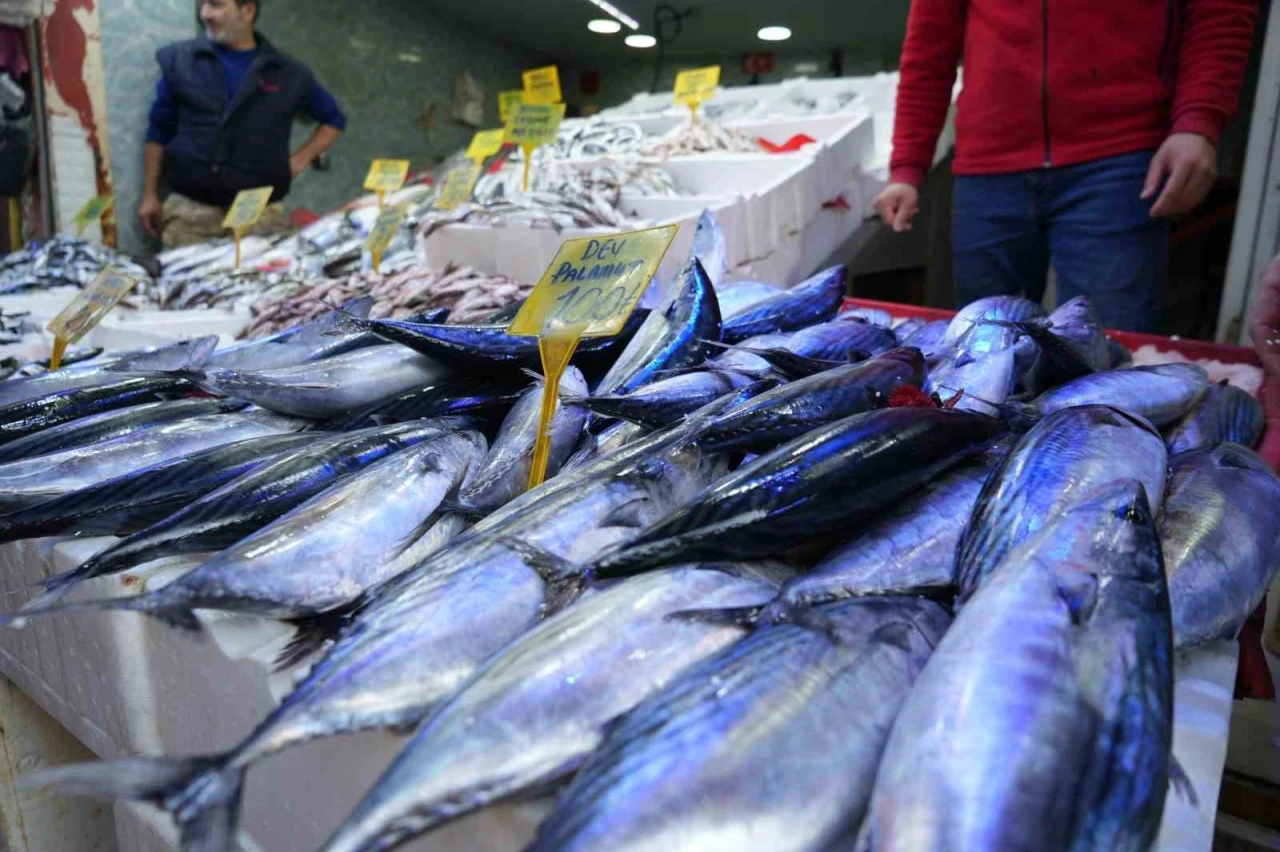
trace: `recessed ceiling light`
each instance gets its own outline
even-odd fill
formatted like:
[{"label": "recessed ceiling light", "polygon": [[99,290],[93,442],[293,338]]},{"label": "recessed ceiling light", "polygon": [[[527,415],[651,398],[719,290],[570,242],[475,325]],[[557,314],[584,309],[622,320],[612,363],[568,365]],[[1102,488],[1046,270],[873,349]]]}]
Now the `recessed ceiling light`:
[{"label": "recessed ceiling light", "polygon": [[613,34],[617,33],[621,30],[622,26],[618,21],[607,19],[593,19],[588,22],[587,27],[592,32],[602,34]]},{"label": "recessed ceiling light", "polygon": [[605,0],[588,0],[594,5],[606,13],[632,30],[639,30],[639,23],[632,17]]},{"label": "recessed ceiling light", "polygon": [[657,41],[654,36],[645,34],[634,34],[626,37],[625,44],[630,47],[643,49],[655,47]]},{"label": "recessed ceiling light", "polygon": [[757,34],[758,38],[765,41],[783,41],[789,39],[792,34],[791,30],[783,26],[767,26],[760,29]]}]

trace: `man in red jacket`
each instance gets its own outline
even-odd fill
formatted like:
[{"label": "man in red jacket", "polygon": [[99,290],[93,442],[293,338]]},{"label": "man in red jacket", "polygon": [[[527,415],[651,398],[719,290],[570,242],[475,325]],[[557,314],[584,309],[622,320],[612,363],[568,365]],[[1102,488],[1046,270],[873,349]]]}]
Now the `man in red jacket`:
[{"label": "man in red jacket", "polygon": [[897,231],[907,230],[917,209],[919,185],[930,165],[949,105],[958,62],[964,61],[963,89],[957,106],[953,226],[955,295],[958,306],[987,295],[1021,293],[1040,300],[1050,263],[1057,273],[1058,301],[1088,294],[1110,328],[1157,331],[1167,268],[1168,216],[1190,210],[1204,198],[1216,177],[1216,142],[1235,111],[1253,33],[1257,0],[912,0],[901,61],[890,183],[874,203],[882,219]]}]

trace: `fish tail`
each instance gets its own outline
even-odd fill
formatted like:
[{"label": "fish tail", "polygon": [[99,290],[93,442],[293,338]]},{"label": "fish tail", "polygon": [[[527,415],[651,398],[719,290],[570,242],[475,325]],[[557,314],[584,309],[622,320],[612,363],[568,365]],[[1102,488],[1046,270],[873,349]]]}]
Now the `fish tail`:
[{"label": "fish tail", "polygon": [[513,537],[501,536],[497,540],[509,549],[520,555],[528,567],[542,578],[545,588],[542,615],[548,617],[562,610],[575,601],[591,582],[591,574],[581,566],[549,551]]},{"label": "fish tail", "polygon": [[194,632],[199,632],[202,628],[192,609],[183,602],[170,599],[161,592],[133,597],[61,603],[55,598],[51,603],[41,603],[48,594],[28,604],[15,613],[0,617],[0,624],[18,628],[23,627],[28,618],[48,615],[108,611],[114,610],[139,612],[151,616],[176,629]]},{"label": "fish tail", "polygon": [[229,768],[226,755],[200,757],[143,757],[101,762],[65,765],[36,771],[23,776],[16,782],[19,789],[47,789],[65,795],[111,800],[124,800],[148,802],[168,812],[179,825],[183,852],[222,852],[234,848],[245,773],[242,768]]},{"label": "fish tail", "polygon": [[295,629],[294,635],[273,661],[274,671],[279,672],[295,666],[322,649],[338,636],[351,619],[357,607],[353,605],[336,610],[293,620],[289,622]]},{"label": "fish tail", "polygon": [[746,607],[710,609],[696,609],[677,611],[666,616],[669,620],[698,622],[703,624],[753,628],[759,626],[766,611],[770,609],[770,605],[755,605]]}]

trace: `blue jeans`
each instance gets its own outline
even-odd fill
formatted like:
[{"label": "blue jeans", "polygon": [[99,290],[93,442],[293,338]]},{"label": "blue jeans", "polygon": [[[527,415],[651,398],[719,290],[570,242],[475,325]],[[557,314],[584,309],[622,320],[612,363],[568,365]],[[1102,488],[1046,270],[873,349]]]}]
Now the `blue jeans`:
[{"label": "blue jeans", "polygon": [[1137,152],[1079,165],[1000,175],[954,177],[953,232],[954,288],[957,308],[985,295],[1020,294],[1037,301],[1043,298],[1048,266],[1055,268],[1058,304],[1085,294],[1098,310],[1107,328],[1158,333],[1166,280],[1169,237],[1168,220],[1150,217],[1150,202],[1139,198],[1153,152]]}]

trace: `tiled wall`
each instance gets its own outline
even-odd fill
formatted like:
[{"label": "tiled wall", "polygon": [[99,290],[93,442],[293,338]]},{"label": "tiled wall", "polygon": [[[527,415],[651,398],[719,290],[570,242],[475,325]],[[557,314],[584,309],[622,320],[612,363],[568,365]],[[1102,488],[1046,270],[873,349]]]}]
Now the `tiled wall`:
[{"label": "tiled wall", "polygon": [[[342,0],[273,0],[265,5],[261,29],[278,47],[310,65],[322,83],[334,92],[349,117],[348,131],[331,152],[329,171],[311,171],[297,181],[288,203],[324,212],[357,195],[370,159],[377,157],[409,158],[416,167],[433,163],[465,144],[474,130],[450,119],[455,77],[468,69],[486,90],[487,126],[497,126],[496,91],[520,86],[519,70],[542,62],[539,56],[488,41],[479,35],[439,21],[416,0],[374,0],[356,5]],[[111,146],[121,248],[139,252],[147,243],[135,214],[141,188],[141,150],[157,71],[153,51],[169,42],[192,37],[197,30],[194,0],[99,0],[111,125]],[[426,131],[418,124],[427,103],[435,103],[434,127]],[[295,134],[300,143],[315,127],[299,124]]]}]

